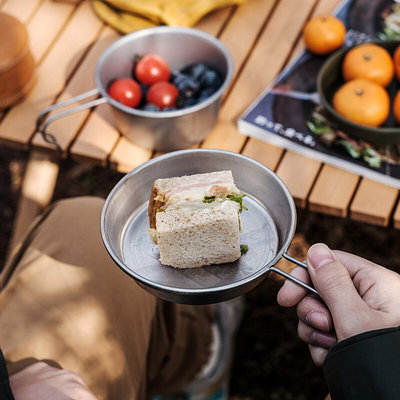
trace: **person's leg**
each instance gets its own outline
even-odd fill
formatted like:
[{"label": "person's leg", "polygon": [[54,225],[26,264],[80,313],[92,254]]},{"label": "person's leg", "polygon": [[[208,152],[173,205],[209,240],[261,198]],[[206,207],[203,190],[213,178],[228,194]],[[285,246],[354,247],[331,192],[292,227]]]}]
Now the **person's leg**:
[{"label": "person's leg", "polygon": [[211,324],[214,318],[213,308],[206,306],[187,306],[164,302],[147,293],[117,267],[106,252],[101,240],[99,223],[103,200],[96,198],[78,198],[55,203],[29,234],[19,252],[15,253],[3,271],[0,279],[2,290],[0,294],[0,345],[6,357],[10,374],[21,368],[22,363],[15,363],[29,358],[51,360],[81,376],[95,395],[102,399],[144,399],[146,393],[170,393],[188,383],[196,374],[207,360],[211,341]]}]

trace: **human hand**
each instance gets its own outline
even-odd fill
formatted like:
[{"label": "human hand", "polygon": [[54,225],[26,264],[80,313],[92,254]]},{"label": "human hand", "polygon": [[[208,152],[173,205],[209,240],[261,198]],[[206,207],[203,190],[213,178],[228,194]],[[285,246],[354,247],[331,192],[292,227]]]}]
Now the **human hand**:
[{"label": "human hand", "polygon": [[297,314],[299,318],[298,329],[299,337],[309,345],[311,356],[317,365],[322,365],[328,351],[336,342],[367,331],[384,328],[400,326],[400,275],[383,267],[362,258],[349,253],[338,251],[331,251],[325,244],[315,244],[309,249],[307,257],[308,272],[302,268],[296,267],[291,273],[295,276],[309,284],[310,278],[320,297],[311,294],[301,287],[287,280],[278,293],[278,303],[286,307],[297,306]]},{"label": "human hand", "polygon": [[82,379],[76,374],[70,371],[52,367],[44,362],[37,362],[10,376],[10,384],[15,400],[82,400],[96,400],[96,398],[90,391]]}]

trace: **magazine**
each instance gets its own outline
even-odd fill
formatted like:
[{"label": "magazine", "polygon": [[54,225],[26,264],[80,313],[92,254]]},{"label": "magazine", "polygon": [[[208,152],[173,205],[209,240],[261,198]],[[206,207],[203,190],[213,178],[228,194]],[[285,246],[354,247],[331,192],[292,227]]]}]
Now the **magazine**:
[{"label": "magazine", "polygon": [[[400,188],[400,145],[395,144],[385,145],[377,145],[353,138],[331,121],[329,115],[318,103],[316,82],[319,70],[329,56],[317,56],[305,50],[289,65],[284,69],[274,81],[255,101],[238,120],[239,132],[304,155],[394,187]],[[392,20],[400,19],[400,4],[392,0],[344,0],[334,13],[346,24],[347,32],[345,46],[350,46],[377,39],[393,39],[400,40],[400,25],[392,24]]]}]

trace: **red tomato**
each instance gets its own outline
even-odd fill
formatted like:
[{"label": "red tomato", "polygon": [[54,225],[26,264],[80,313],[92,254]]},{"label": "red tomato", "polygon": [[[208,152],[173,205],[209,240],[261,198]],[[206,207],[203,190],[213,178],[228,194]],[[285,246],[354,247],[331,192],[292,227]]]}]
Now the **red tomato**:
[{"label": "red tomato", "polygon": [[116,80],[112,83],[108,89],[108,93],[110,97],[122,103],[123,105],[134,108],[140,103],[142,95],[140,86],[137,82],[132,79],[126,78],[121,78]]},{"label": "red tomato", "polygon": [[176,99],[179,93],[178,89],[171,83],[165,81],[161,81],[154,84],[150,87],[147,93],[146,99],[148,103],[154,104],[162,109],[166,107],[174,107],[175,105]]},{"label": "red tomato", "polygon": [[135,70],[135,75],[138,80],[143,83],[147,85],[151,85],[157,82],[164,81],[168,81],[170,77],[170,69],[166,61],[161,57],[155,54],[147,54],[140,59],[136,65]]}]

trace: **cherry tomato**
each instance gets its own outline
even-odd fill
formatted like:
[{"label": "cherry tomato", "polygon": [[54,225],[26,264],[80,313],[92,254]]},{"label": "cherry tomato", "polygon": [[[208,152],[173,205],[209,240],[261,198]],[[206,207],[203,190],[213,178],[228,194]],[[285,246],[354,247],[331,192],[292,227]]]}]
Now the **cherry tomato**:
[{"label": "cherry tomato", "polygon": [[140,103],[142,95],[140,86],[137,82],[132,79],[126,78],[121,78],[116,80],[112,83],[108,89],[108,93],[110,97],[122,103],[123,105],[134,108]]},{"label": "cherry tomato", "polygon": [[166,81],[162,81],[154,84],[150,87],[147,93],[146,99],[149,104],[154,104],[162,109],[169,107],[174,107],[175,105],[176,99],[179,93],[178,89],[171,83]]},{"label": "cherry tomato", "polygon": [[168,81],[170,77],[170,69],[166,61],[161,57],[155,54],[147,54],[140,59],[136,65],[135,70],[135,75],[138,80],[143,83],[147,85],[151,85],[157,82],[164,81]]}]

